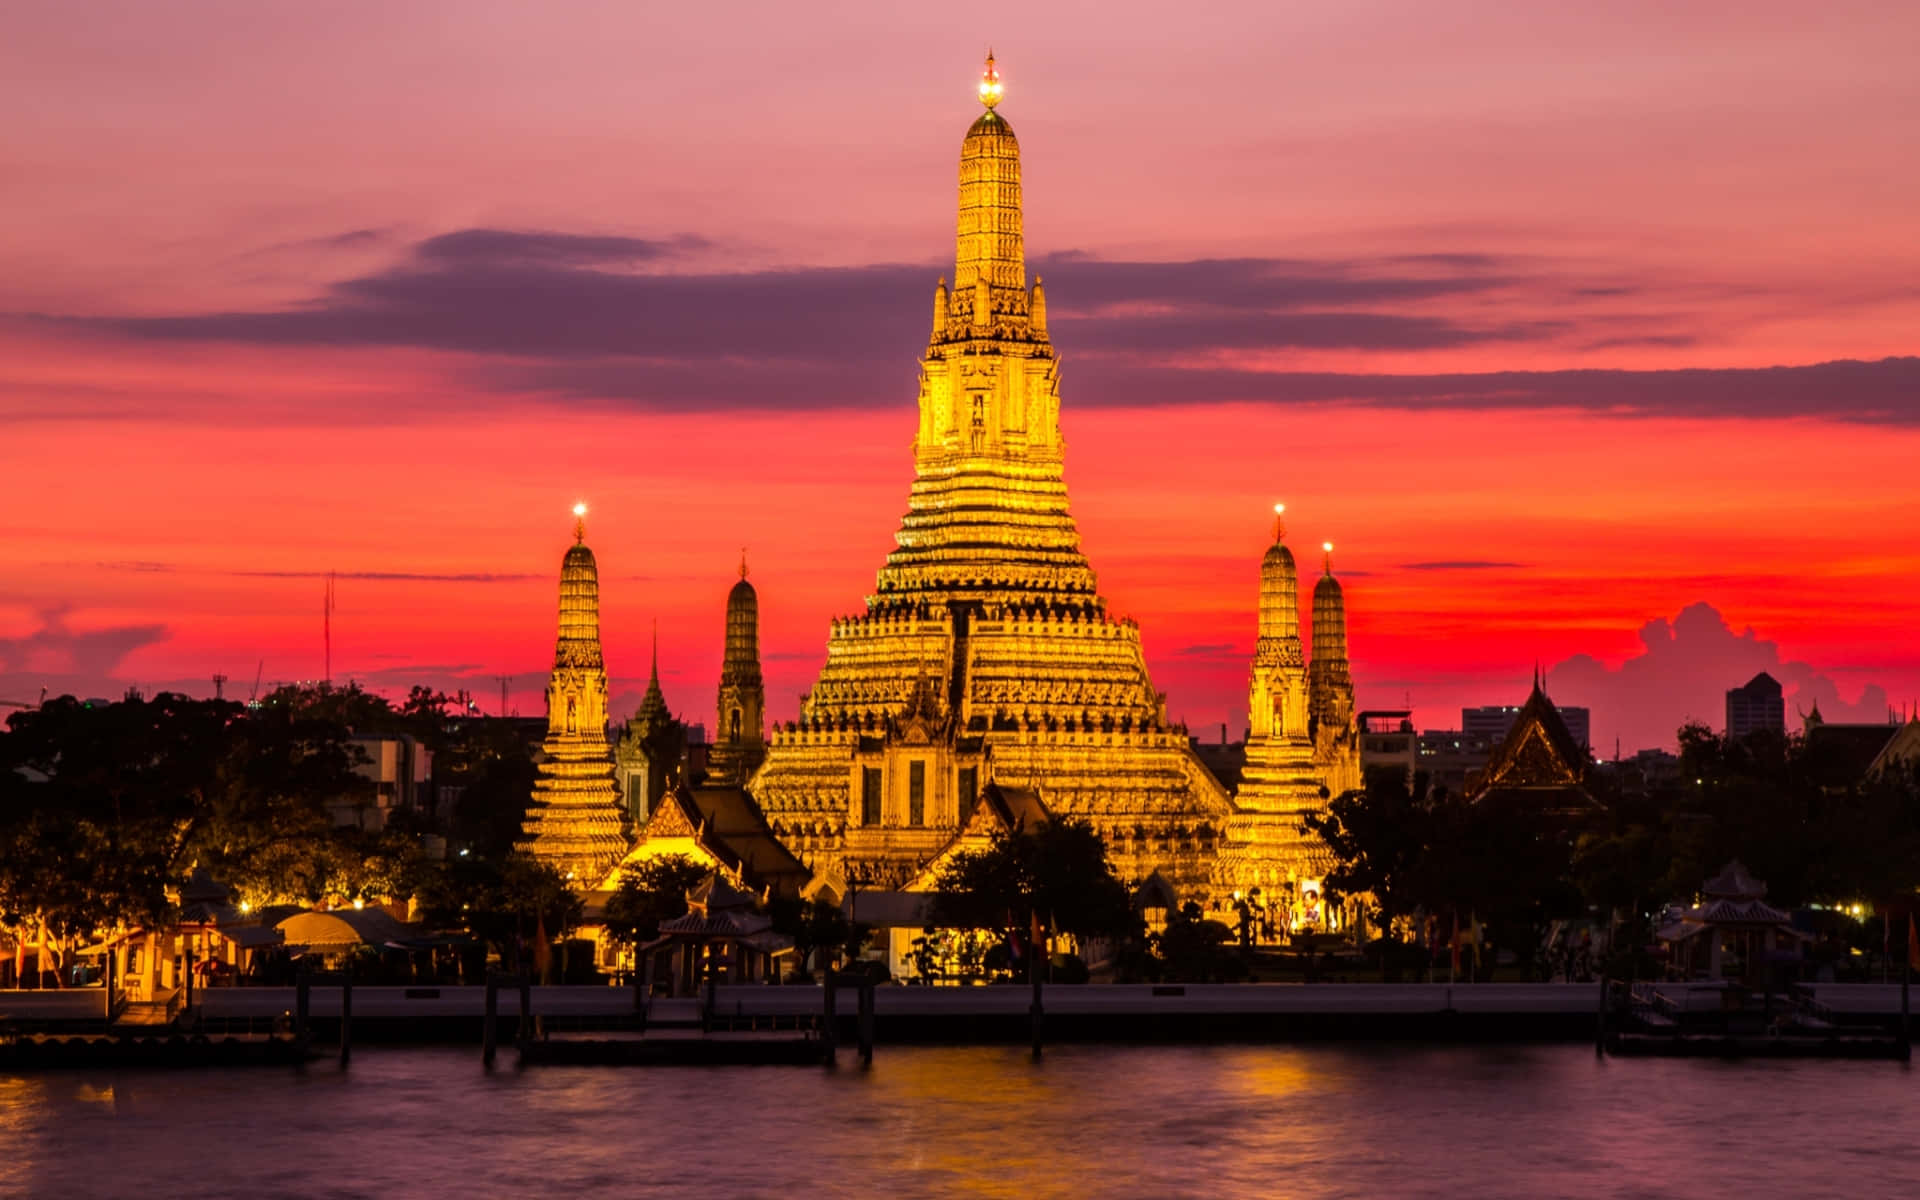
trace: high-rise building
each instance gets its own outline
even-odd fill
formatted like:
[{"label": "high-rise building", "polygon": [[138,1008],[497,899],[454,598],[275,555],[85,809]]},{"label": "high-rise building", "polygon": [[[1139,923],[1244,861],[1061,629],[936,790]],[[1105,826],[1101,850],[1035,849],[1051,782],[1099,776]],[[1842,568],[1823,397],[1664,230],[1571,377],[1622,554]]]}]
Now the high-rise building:
[{"label": "high-rise building", "polygon": [[1725,726],[1727,737],[1741,739],[1762,731],[1785,735],[1785,710],[1782,685],[1769,674],[1763,671],[1741,686],[1727,690],[1725,697]]},{"label": "high-rise building", "polygon": [[628,841],[606,735],[608,687],[599,634],[597,563],[584,541],[584,506],[576,506],[575,544],[566,551],[561,570],[556,658],[547,694],[548,724],[535,786],[518,847],[557,867],[584,889],[595,886],[627,850]]}]

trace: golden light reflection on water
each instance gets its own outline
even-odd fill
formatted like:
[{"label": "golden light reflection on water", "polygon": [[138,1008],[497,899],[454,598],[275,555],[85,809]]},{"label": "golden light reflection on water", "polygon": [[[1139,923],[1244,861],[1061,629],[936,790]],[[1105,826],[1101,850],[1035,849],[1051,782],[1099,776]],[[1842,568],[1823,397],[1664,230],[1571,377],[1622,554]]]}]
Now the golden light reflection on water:
[{"label": "golden light reflection on water", "polygon": [[[248,1200],[267,1195],[808,1196],[1178,1197],[1474,1195],[1478,1200],[1564,1195],[1623,1197],[1669,1194],[1676,1179],[1712,1178],[1726,1194],[1813,1194],[1831,1190],[1833,1147],[1907,1104],[1913,1076],[1898,1065],[1845,1063],[1728,1064],[1596,1061],[1589,1047],[1239,1046],[1056,1046],[1037,1064],[1024,1047],[880,1047],[870,1069],[843,1052],[838,1069],[750,1068],[701,1069],[481,1068],[471,1049],[368,1046],[347,1071],[319,1062],[302,1071],[63,1072],[0,1080],[0,1197],[180,1195],[154,1182],[191,1178],[193,1200]],[[1895,1142],[1855,1152],[1844,1169],[1854,1195],[1920,1195],[1920,1160]],[[1768,1154],[1754,1153],[1753,1129],[1766,1128]],[[206,1130],[219,1130],[219,1154],[206,1155]]]}]

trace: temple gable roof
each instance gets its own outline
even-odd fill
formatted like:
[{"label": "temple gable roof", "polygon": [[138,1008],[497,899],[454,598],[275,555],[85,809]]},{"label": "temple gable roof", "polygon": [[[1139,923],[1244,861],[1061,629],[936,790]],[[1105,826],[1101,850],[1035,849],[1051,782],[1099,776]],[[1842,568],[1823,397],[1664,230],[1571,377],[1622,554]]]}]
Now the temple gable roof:
[{"label": "temple gable roof", "polygon": [[990,782],[982,790],[972,809],[962,820],[954,835],[900,890],[904,892],[932,891],[945,867],[957,854],[984,850],[996,835],[1046,824],[1052,816],[1035,789],[1013,788]]},{"label": "temple gable roof", "polygon": [[1521,792],[1549,794],[1566,806],[1584,808],[1594,804],[1584,785],[1588,754],[1573,738],[1558,711],[1536,680],[1532,691],[1515,718],[1504,741],[1495,747],[1486,768],[1469,783],[1469,791],[1477,801],[1493,793]]}]

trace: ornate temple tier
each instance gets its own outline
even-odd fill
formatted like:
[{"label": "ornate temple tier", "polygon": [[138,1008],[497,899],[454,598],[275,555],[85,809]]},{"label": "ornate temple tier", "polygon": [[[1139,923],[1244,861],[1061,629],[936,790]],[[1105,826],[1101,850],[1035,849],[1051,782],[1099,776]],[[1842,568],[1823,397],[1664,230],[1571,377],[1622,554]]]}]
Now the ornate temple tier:
[{"label": "ornate temple tier", "polygon": [[1230,811],[1225,791],[1194,756],[1149,679],[1136,626],[1109,615],[1070,514],[1059,425],[1059,365],[1047,333],[1045,285],[1025,282],[1019,143],[1005,119],[990,109],[1000,94],[991,61],[981,95],[990,108],[968,128],[961,150],[954,286],[935,288],[932,329],[920,369],[914,478],[905,515],[863,613],[832,622],[825,664],[795,723],[774,730],[764,763],[748,784],[777,837],[824,876],[902,883],[953,838],[989,781],[1033,790],[1053,814],[1088,818],[1102,831],[1123,874],[1142,879],[1156,869],[1190,895],[1206,892],[1211,854]]},{"label": "ornate temple tier", "polygon": [[586,888],[597,882],[627,850],[626,828],[606,734],[608,689],[599,636],[597,562],[584,541],[584,520],[576,520],[576,543],[567,550],[562,563],[555,663],[547,694],[549,729],[542,746],[542,758],[518,848],[554,866]]}]

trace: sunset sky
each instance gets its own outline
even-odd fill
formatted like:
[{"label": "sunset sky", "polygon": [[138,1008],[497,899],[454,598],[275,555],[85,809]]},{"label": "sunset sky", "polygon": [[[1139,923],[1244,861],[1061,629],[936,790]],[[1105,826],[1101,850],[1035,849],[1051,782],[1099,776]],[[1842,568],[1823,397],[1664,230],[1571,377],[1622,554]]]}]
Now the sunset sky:
[{"label": "sunset sky", "polygon": [[1320,4],[750,5],[141,3],[11,5],[0,53],[0,701],[160,687],[201,693],[321,675],[323,577],[338,572],[332,673],[401,695],[410,682],[469,688],[491,709],[509,673],[514,707],[539,712],[572,503],[587,501],[617,715],[638,703],[654,621],[669,704],[711,723],[725,593],[744,545],[760,592],[770,716],[789,719],[822,659],[829,617],[859,608],[906,504],[916,381],[935,277],[952,274],[956,159],[983,53],[994,46],[1023,153],[1029,269],[1047,277],[1075,514],[1112,609],[1139,619],[1156,683],[1196,731],[1243,725],[1259,558],[1279,499],[1309,580],[1327,538],[1346,584],[1360,707],[1415,707],[1421,727],[1452,727],[1462,703],[1519,703],[1538,660],[1560,702],[1592,705],[1599,748],[1662,744],[1686,715],[1720,721],[1720,693],[1765,668],[1832,718],[1880,719],[1920,694],[1914,596],[1920,573],[1920,6],[1890,3]]}]

